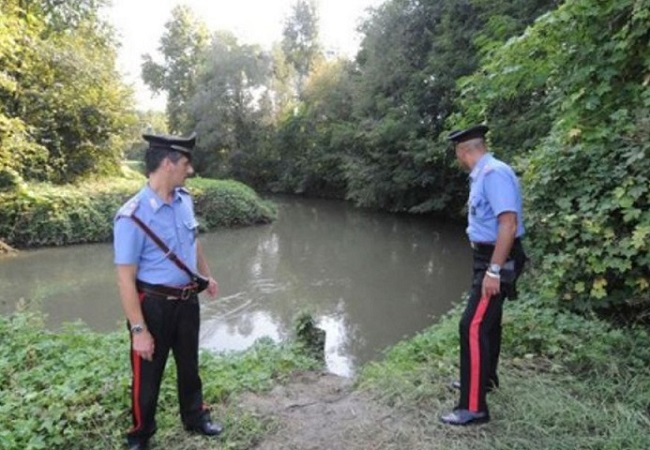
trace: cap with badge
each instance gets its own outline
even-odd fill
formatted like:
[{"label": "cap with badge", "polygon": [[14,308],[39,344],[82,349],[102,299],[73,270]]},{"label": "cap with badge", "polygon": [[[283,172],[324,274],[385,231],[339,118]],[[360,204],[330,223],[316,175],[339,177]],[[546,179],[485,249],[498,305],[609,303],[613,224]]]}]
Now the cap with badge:
[{"label": "cap with badge", "polygon": [[189,137],[182,137],[170,135],[163,135],[143,134],[143,139],[149,143],[149,149],[159,149],[172,150],[180,152],[191,159],[191,152],[195,145],[196,141],[196,133],[192,133]]},{"label": "cap with badge", "polygon": [[480,124],[468,128],[463,130],[456,130],[452,132],[448,135],[448,140],[454,143],[454,144],[458,144],[472,139],[480,138],[484,138],[485,134],[490,130],[486,125]]}]

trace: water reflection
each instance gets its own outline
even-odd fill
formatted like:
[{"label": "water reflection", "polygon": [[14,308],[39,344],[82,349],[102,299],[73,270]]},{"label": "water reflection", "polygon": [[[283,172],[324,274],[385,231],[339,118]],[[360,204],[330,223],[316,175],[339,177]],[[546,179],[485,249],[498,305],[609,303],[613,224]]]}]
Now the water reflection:
[{"label": "water reflection", "polygon": [[[291,324],[297,313],[304,310],[312,312],[321,326],[327,330],[326,356],[329,369],[337,374],[351,375],[359,364],[379,357],[382,349],[426,327],[460,297],[468,282],[470,254],[460,226],[417,218],[362,211],[336,201],[279,199],[280,219],[272,225],[220,231],[202,237],[206,255],[220,284],[220,298],[214,302],[204,297],[202,307],[201,346],[219,351],[245,349],[257,339],[266,336],[277,341],[284,339],[291,333]],[[122,317],[115,285],[110,244],[26,252],[15,258],[0,260],[1,305],[4,310],[19,296],[41,299],[52,326],[78,317],[97,330],[113,330]]]},{"label": "water reflection", "polygon": [[438,316],[448,310],[451,302],[458,300],[467,283],[469,256],[462,230],[456,225],[430,222],[421,218],[405,217],[356,210],[338,202],[280,200],[281,216],[277,223],[263,229],[241,229],[228,234],[218,233],[205,237],[206,251],[222,281],[223,300],[205,305],[204,320],[210,324],[202,329],[202,340],[205,346],[213,348],[242,348],[264,334],[278,340],[286,337],[296,314],[302,310],[311,311],[327,331],[326,354],[329,369],[337,373],[350,375],[358,364],[379,356],[382,349],[430,324],[433,316]]}]

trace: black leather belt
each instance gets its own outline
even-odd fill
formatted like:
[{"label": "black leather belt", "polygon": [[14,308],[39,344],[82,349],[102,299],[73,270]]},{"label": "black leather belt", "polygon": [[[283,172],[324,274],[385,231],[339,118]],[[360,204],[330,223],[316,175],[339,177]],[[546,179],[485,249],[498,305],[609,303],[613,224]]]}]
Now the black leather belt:
[{"label": "black leather belt", "polygon": [[151,295],[165,298],[169,300],[187,300],[198,293],[196,284],[192,283],[182,287],[174,287],[156,284],[150,284],[136,279],[136,287],[139,293],[140,292]]},{"label": "black leather belt", "polygon": [[[481,242],[471,242],[471,248],[475,251],[482,254],[491,254],[494,250],[496,244]],[[521,241],[520,238],[516,238],[513,243],[513,249],[520,244]]]},{"label": "black leather belt", "polygon": [[495,246],[494,244],[478,242],[471,242],[471,247],[473,250],[481,252],[481,253],[491,251],[493,250]]}]

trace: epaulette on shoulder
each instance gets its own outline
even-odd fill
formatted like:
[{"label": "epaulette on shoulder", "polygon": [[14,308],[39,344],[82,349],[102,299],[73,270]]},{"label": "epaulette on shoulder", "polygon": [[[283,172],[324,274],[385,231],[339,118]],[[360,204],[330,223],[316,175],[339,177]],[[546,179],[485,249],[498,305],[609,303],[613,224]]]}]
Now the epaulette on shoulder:
[{"label": "epaulette on shoulder", "polygon": [[494,171],[495,170],[495,166],[491,164],[486,164],[483,169],[483,174],[486,175]]},{"label": "epaulette on shoulder", "polygon": [[140,199],[136,197],[127,202],[117,213],[117,217],[131,217],[136,211],[140,204]]}]

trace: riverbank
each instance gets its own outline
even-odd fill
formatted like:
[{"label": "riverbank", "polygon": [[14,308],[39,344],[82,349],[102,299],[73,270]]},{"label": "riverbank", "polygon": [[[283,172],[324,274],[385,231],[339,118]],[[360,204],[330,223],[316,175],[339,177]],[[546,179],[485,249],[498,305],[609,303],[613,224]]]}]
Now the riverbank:
[{"label": "riverbank", "polygon": [[16,253],[16,250],[12,247],[8,245],[1,240],[0,241],[0,255],[5,255],[12,254]]},{"label": "riverbank", "polygon": [[402,448],[453,449],[646,449],[650,440],[650,373],[647,368],[650,357],[650,333],[642,327],[618,328],[593,317],[586,318],[541,303],[531,294],[523,294],[521,300],[506,302],[503,322],[504,332],[500,370],[501,387],[489,396],[492,420],[489,425],[459,429],[442,425],[438,420],[440,413],[452,409],[458,394],[449,389],[449,381],[457,378],[458,339],[457,325],[462,309],[458,307],[431,329],[391,349],[384,361],[367,366],[360,377],[359,387],[370,390],[383,403],[391,405],[413,420],[420,433],[419,446]]},{"label": "riverbank", "polygon": [[[500,389],[489,395],[492,419],[489,425],[457,429],[444,426],[437,421],[440,414],[452,408],[457,394],[447,387],[457,375],[457,323],[461,310],[457,307],[437,324],[390,349],[383,361],[367,365],[355,381],[321,373],[316,362],[293,344],[278,346],[264,340],[248,351],[218,356],[205,352],[200,356],[206,400],[212,404],[214,416],[223,420],[228,430],[220,440],[220,448],[237,449],[452,449],[645,449],[650,435],[650,375],[646,369],[650,356],[650,335],[639,328],[618,329],[600,321],[550,309],[525,296],[522,300],[506,303]],[[76,324],[59,333],[46,332],[38,315],[20,313],[0,320],[0,375],[3,403],[0,407],[0,449],[48,448],[120,449],[121,433],[128,425],[128,370],[126,333],[96,334]],[[215,448],[212,441],[186,434],[178,424],[173,368],[169,366],[162,390],[155,447],[176,450]]]},{"label": "riverbank", "polygon": [[[113,218],[119,207],[145,184],[146,180],[140,173],[126,170],[125,177],[91,180],[75,185],[28,184],[11,191],[0,193],[0,240],[14,248],[30,248],[46,246],[59,246],[84,243],[106,242],[112,239]],[[271,222],[277,215],[272,203],[263,200],[249,187],[236,181],[192,178],[186,183],[194,198],[196,214],[202,233],[222,227],[240,226]]]},{"label": "riverbank", "polygon": [[429,329],[391,349],[383,361],[369,364],[354,382],[325,375],[299,376],[290,385],[277,387],[268,394],[244,396],[243,404],[265,417],[277,417],[278,431],[265,437],[255,448],[266,450],[292,449],[403,450],[488,450],[525,449],[530,450],[567,449],[647,449],[650,436],[650,375],[646,369],[650,357],[650,334],[642,329],[617,329],[606,323],[545,307],[529,296],[521,300],[507,303],[504,321],[504,345],[500,371],[501,387],[489,395],[492,421],[486,425],[463,428],[444,426],[439,421],[439,416],[452,408],[459,394],[448,386],[457,376],[458,345],[457,324],[463,308],[458,307]]}]

